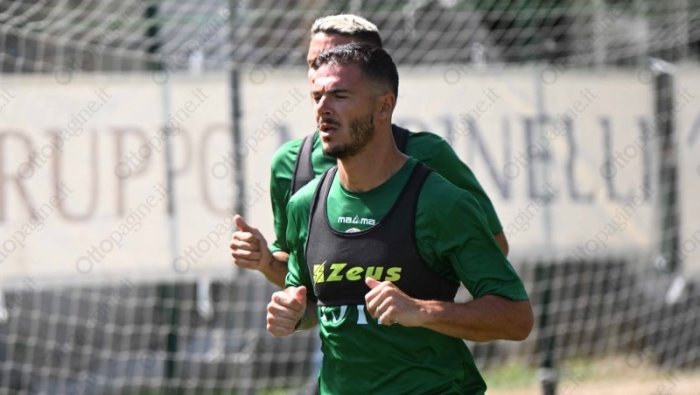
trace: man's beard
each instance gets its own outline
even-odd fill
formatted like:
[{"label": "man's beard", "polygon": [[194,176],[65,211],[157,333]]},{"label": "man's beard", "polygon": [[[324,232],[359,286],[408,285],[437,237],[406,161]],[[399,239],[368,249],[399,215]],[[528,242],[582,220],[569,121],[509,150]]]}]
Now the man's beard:
[{"label": "man's beard", "polygon": [[324,149],[323,151],[325,155],[333,157],[337,159],[343,159],[351,157],[355,155],[369,143],[374,133],[374,125],[373,114],[370,114],[363,118],[359,117],[353,120],[350,124],[350,142],[344,145],[329,148],[328,150]]}]

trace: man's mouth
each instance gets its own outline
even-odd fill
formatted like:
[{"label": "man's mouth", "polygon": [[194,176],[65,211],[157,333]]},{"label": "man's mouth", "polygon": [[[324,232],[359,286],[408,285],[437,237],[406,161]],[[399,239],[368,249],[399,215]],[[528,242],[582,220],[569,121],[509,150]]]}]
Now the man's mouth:
[{"label": "man's mouth", "polygon": [[337,122],[333,121],[321,121],[318,126],[318,130],[322,133],[326,134],[330,134],[334,132],[339,128],[339,124]]}]

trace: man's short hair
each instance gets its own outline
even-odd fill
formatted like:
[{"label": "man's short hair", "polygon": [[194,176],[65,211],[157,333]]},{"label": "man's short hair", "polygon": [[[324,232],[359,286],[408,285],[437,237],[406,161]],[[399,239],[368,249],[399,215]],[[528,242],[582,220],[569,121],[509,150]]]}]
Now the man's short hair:
[{"label": "man's short hair", "polygon": [[311,36],[317,33],[334,34],[350,37],[355,41],[382,48],[382,41],[377,27],[366,19],[356,15],[348,14],[335,15],[327,16],[316,19],[311,29]]},{"label": "man's short hair", "polygon": [[354,64],[358,66],[364,76],[378,83],[385,84],[389,87],[396,97],[398,97],[398,90],[399,78],[397,68],[390,55],[383,48],[357,43],[350,43],[331,48],[323,52],[317,57],[312,66],[315,69],[327,64],[332,65],[345,65]]}]

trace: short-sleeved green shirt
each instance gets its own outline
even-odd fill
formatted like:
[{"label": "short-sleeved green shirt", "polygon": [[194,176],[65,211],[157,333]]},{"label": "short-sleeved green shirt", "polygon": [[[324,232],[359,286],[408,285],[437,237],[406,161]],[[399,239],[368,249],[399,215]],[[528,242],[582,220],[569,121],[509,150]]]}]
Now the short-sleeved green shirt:
[{"label": "short-sleeved green shirt", "polygon": [[[455,185],[470,192],[476,199],[484,213],[491,233],[495,235],[503,231],[502,226],[492,203],[469,167],[461,161],[454,151],[446,141],[438,135],[427,132],[410,132],[406,144],[406,153],[427,165]],[[285,235],[287,224],[286,206],[291,196],[290,188],[296,161],[303,139],[295,139],[284,144],[273,156],[271,170],[270,192],[274,217],[275,240],[270,247],[272,251],[288,251]],[[336,159],[323,154],[321,141],[315,131],[312,155],[312,163],[315,174],[319,175],[336,164]]]},{"label": "short-sleeved green shirt", "polygon": [[[483,394],[486,387],[464,342],[460,339],[448,336],[423,328],[410,328],[399,325],[381,326],[366,312],[364,305],[351,306],[321,306],[317,309],[324,356],[320,376],[321,394],[400,394]],[[458,188],[433,171],[428,177],[419,195],[415,216],[415,236],[417,250],[424,261],[439,273],[464,284],[475,298],[487,295],[499,295],[512,300],[526,300],[528,296],[519,277],[499,248],[474,197],[468,192]],[[327,215],[330,226],[339,231],[365,230],[378,223],[393,205],[418,162],[411,157],[392,178],[373,190],[356,194],[343,188],[336,174],[327,199]],[[309,297],[314,300],[312,281],[305,259],[305,250],[311,204],[318,181],[317,177],[292,197],[288,205],[289,222],[286,233],[290,254],[286,286],[306,286]],[[347,221],[348,216],[359,221]]]}]

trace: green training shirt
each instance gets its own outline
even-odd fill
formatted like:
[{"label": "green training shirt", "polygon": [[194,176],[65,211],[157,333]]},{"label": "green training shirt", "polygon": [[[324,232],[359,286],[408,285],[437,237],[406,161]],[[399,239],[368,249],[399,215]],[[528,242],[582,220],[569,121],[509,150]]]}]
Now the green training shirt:
[{"label": "green training shirt", "polygon": [[[470,192],[476,199],[485,214],[488,226],[492,234],[502,233],[503,229],[492,203],[469,167],[461,161],[449,144],[442,138],[436,134],[425,132],[410,132],[407,139],[406,150],[407,155],[417,159],[436,171],[453,184]],[[272,159],[270,189],[271,200],[274,217],[275,240],[270,247],[272,251],[288,251],[287,242],[285,235],[287,224],[286,208],[290,197],[290,188],[297,156],[303,139],[296,139],[286,143],[276,151]],[[312,156],[312,162],[315,174],[319,175],[336,164],[336,159],[323,154],[320,140],[316,131],[314,137]]]},{"label": "green training shirt", "polygon": [[[320,388],[322,394],[400,394],[483,394],[486,387],[463,340],[422,328],[410,328],[399,325],[381,326],[367,313],[363,305],[353,306],[322,306],[317,309],[324,357],[321,372]],[[458,188],[433,171],[427,178],[418,198],[415,235],[418,253],[433,270],[464,284],[475,298],[490,294],[502,296],[512,300],[526,300],[528,296],[520,279],[498,246],[476,201],[471,194]],[[338,231],[365,230],[378,223],[393,205],[407,181],[417,161],[410,157],[405,165],[391,178],[373,190],[362,193],[350,193],[340,184],[338,176],[333,180],[327,201],[329,226]],[[311,204],[318,182],[317,177],[291,198],[288,207],[289,223],[286,234],[290,255],[286,286],[306,285],[309,298],[314,299],[312,282],[304,256]]]}]

